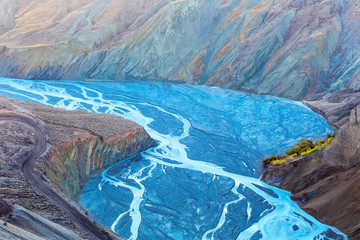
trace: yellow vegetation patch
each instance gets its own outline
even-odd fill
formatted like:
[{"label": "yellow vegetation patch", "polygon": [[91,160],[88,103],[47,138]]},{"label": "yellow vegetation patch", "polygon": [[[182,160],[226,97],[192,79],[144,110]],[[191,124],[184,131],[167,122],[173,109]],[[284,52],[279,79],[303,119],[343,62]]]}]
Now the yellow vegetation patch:
[{"label": "yellow vegetation patch", "polygon": [[334,134],[327,133],[327,139],[325,140],[319,140],[314,142],[314,143],[309,139],[301,139],[300,142],[283,155],[271,156],[264,159],[262,161],[265,166],[267,166],[271,164],[275,166],[283,164],[292,161],[298,157],[303,156],[305,156],[318,151],[322,150],[331,145],[331,143],[335,140],[336,134],[337,132],[332,133]]},{"label": "yellow vegetation patch", "polygon": [[286,160],[276,160],[271,163],[275,166],[278,165],[280,165],[286,162]]}]

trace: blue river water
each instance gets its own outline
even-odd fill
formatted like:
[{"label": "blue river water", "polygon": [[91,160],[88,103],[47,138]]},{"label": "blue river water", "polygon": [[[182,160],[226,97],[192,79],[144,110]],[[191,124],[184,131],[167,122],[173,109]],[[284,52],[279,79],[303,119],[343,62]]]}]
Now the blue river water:
[{"label": "blue river water", "polygon": [[0,78],[0,95],[27,101],[40,103],[70,110],[80,109],[92,112],[118,115],[142,125],[150,135],[159,145],[110,167],[92,178],[83,189],[80,202],[95,220],[111,229],[124,239],[252,239],[346,239],[346,236],[334,228],[323,224],[304,212],[290,198],[290,193],[265,184],[258,179],[263,171],[261,159],[270,155],[283,153],[303,137],[315,140],[326,137],[326,133],[332,131],[324,119],[300,103],[276,97],[255,95],[213,87],[182,85],[152,82],[78,82],[56,81],[31,81]]}]

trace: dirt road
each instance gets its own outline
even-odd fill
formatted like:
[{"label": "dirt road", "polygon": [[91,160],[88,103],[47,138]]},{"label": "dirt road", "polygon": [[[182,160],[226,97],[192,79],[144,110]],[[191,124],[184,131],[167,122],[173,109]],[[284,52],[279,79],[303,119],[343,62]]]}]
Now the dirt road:
[{"label": "dirt road", "polygon": [[[67,213],[76,224],[90,233],[97,239],[103,239],[101,240],[112,239],[118,239],[103,230],[92,221],[89,217],[84,214],[76,207],[71,204],[62,196],[58,193],[46,183],[44,181],[40,175],[36,174],[33,170],[34,162],[46,151],[47,145],[46,138],[41,126],[32,119],[26,116],[20,114],[10,113],[0,113],[0,121],[4,121],[19,122],[24,124],[32,128],[35,139],[34,150],[28,155],[23,157],[20,163],[21,169],[27,177],[29,181],[33,188],[46,197],[63,211]],[[6,205],[5,207],[4,212],[7,211]]]}]

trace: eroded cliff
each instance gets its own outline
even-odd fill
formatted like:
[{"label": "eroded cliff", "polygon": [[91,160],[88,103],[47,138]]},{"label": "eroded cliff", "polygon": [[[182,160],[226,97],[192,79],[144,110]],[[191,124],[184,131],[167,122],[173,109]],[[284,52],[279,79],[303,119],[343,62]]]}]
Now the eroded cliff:
[{"label": "eroded cliff", "polygon": [[138,126],[122,132],[118,127],[111,122],[101,127],[108,127],[115,132],[113,137],[109,138],[100,135],[94,135],[85,130],[73,129],[79,131],[84,131],[85,136],[76,136],[72,142],[65,142],[56,145],[56,151],[50,156],[50,164],[46,172],[50,179],[52,179],[66,196],[73,200],[77,200],[82,188],[90,176],[97,172],[106,168],[124,159],[147,149],[150,147],[155,146],[155,142],[151,139],[144,129]]},{"label": "eroded cliff", "polygon": [[[76,200],[84,184],[91,175],[130,156],[150,148],[156,144],[140,125],[113,115],[96,114],[80,111],[68,111],[38,104],[24,102],[0,97],[0,116],[8,114],[19,116],[24,116],[28,119],[32,119],[44,133],[47,139],[45,143],[47,151],[35,163],[34,175],[40,177],[46,186],[57,190],[72,200]],[[82,229],[64,209],[64,207],[53,203],[53,197],[44,195],[40,190],[41,186],[33,186],[24,172],[22,162],[26,156],[30,156],[39,142],[37,135],[31,127],[20,122],[0,119],[0,170],[1,174],[0,183],[0,199],[11,205],[20,205],[34,212],[34,215],[29,214],[17,207],[12,207],[10,212],[0,210],[0,217],[7,222],[35,236],[48,237],[55,239],[61,239],[68,238],[57,231],[60,227],[37,216],[38,214],[47,219],[75,231],[81,238],[93,239],[86,229]],[[3,231],[12,231],[15,236],[22,231],[16,228],[3,227],[0,231],[0,236],[9,237]],[[88,218],[85,213],[76,203],[65,199],[83,214],[80,218]],[[63,233],[73,237],[70,238],[76,240],[77,236],[64,230]],[[112,240],[117,238],[109,232]],[[40,221],[35,222],[35,218]],[[100,230],[106,232],[109,230]]]},{"label": "eroded cliff", "polygon": [[360,175],[360,105],[351,112],[350,120],[339,131],[333,144],[329,147],[322,151],[314,153],[291,162],[275,167],[268,168],[262,176],[262,180],[267,183],[292,192],[293,194],[292,198],[306,211],[322,222],[333,226],[337,228],[348,235],[350,239],[360,239]]}]

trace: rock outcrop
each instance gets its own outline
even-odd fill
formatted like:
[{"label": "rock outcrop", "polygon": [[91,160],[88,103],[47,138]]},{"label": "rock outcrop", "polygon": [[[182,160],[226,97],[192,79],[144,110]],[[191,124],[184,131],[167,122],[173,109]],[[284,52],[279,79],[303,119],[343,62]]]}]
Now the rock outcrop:
[{"label": "rock outcrop", "polygon": [[329,97],[324,100],[314,101],[302,101],[306,104],[314,111],[322,115],[335,129],[339,129],[342,126],[349,121],[350,111],[360,104],[360,91],[349,90],[344,90],[338,91]]},{"label": "rock outcrop", "polygon": [[[50,157],[50,163],[46,170],[47,175],[60,189],[66,196],[73,200],[77,200],[82,188],[91,175],[112,165],[122,160],[156,145],[144,129],[138,125],[129,121],[124,120],[114,116],[90,114],[86,112],[78,111],[69,112],[61,111],[56,113],[56,119],[53,114],[48,115],[53,121],[48,123],[53,129],[51,135],[58,140],[55,145],[56,149]],[[73,135],[71,139],[59,141],[59,135],[64,135],[69,136]]]},{"label": "rock outcrop", "polygon": [[[48,152],[35,163],[35,172],[41,175],[45,182],[54,187],[68,198],[76,200],[82,187],[90,176],[121,160],[145,150],[156,144],[140,125],[113,115],[96,114],[80,111],[68,111],[38,104],[19,101],[0,97],[0,114],[12,112],[26,116],[33,119],[43,128],[47,136]],[[72,219],[44,196],[33,190],[26,177],[20,169],[19,160],[32,151],[35,143],[33,129],[21,123],[8,121],[0,121],[0,199],[14,207],[10,213],[6,212],[1,219],[17,227],[9,229],[7,226],[0,228],[0,237],[3,231],[12,231],[10,235],[15,234],[30,234],[26,239],[38,236],[43,237],[54,236],[50,239],[71,239],[55,231],[58,223],[76,232],[81,238],[92,239],[87,233],[75,225]],[[15,206],[19,205],[31,210],[35,215],[30,215],[20,207]],[[37,217],[37,214],[57,224],[54,224]],[[80,209],[74,201],[68,200],[73,204]],[[0,218],[3,213],[0,205]],[[45,235],[40,232],[52,232]],[[65,234],[69,232],[61,231]]]},{"label": "rock outcrop", "polygon": [[267,183],[292,192],[293,194],[292,198],[306,211],[322,222],[334,226],[343,232],[347,234],[350,239],[360,239],[360,132],[360,105],[352,111],[348,123],[343,126],[338,133],[335,140],[331,146],[323,150],[298,159],[280,166],[268,168],[262,176],[262,180]]}]

